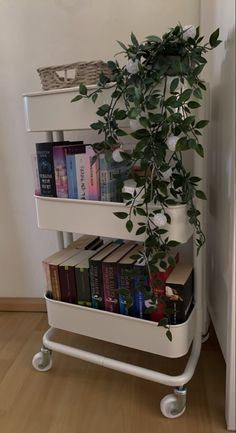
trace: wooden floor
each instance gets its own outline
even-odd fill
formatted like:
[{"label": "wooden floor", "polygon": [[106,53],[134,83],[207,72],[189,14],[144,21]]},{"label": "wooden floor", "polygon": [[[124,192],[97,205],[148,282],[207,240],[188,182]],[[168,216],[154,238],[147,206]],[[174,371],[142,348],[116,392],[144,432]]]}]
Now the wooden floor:
[{"label": "wooden floor", "polygon": [[[220,433],[226,431],[224,416],[224,401],[225,365],[214,335],[204,344],[200,360],[194,376],[188,387],[187,410],[180,419],[167,419],[162,416],[159,409],[160,399],[172,390],[167,387],[113,371],[56,353],[53,356],[53,369],[44,373],[35,371],[31,365],[32,356],[40,349],[43,333],[47,328],[46,313],[5,313],[0,313],[0,433],[173,433]],[[186,363],[186,358],[171,360],[112,345],[99,342],[75,335],[58,332],[57,339],[71,345],[90,349],[106,355],[116,356],[120,359],[173,374],[181,372]]]}]

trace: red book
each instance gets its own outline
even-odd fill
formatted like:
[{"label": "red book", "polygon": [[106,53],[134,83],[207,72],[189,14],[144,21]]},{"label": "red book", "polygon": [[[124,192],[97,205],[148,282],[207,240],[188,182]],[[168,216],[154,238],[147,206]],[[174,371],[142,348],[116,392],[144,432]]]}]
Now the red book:
[{"label": "red book", "polygon": [[[161,300],[162,296],[164,299],[165,293],[165,283],[174,268],[170,265],[165,271],[152,273],[150,281],[151,281],[153,292],[157,300],[157,310],[150,314],[150,320],[157,322],[164,318],[165,314],[165,303]],[[175,260],[177,264],[179,260],[179,253],[177,253],[175,257]],[[160,279],[163,283],[163,285],[157,283]]]}]

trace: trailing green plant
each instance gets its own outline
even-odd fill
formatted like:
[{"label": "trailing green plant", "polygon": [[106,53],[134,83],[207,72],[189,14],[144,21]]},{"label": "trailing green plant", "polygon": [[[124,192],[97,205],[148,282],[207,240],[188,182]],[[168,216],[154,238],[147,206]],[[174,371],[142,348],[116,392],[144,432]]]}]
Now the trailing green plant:
[{"label": "trailing green plant", "polygon": [[[179,243],[168,237],[166,226],[172,222],[168,212],[168,207],[180,203],[186,204],[189,222],[194,226],[197,254],[206,240],[200,224],[200,212],[197,208],[197,199],[206,200],[205,194],[198,186],[201,179],[190,172],[184,165],[183,152],[192,151],[203,157],[204,151],[201,141],[202,129],[208,124],[208,120],[198,118],[195,110],[201,108],[203,93],[207,88],[200,75],[207,62],[206,54],[220,44],[218,29],[213,32],[207,42],[203,43],[204,37],[200,35],[199,28],[177,25],[160,38],[152,35],[140,43],[132,32],[130,44],[117,41],[122,49],[122,53],[127,59],[125,66],[120,66],[117,60],[109,61],[108,64],[112,72],[111,80],[102,73],[96,88],[91,90],[82,83],[79,89],[80,93],[72,100],[90,99],[95,103],[100,93],[110,91],[110,101],[98,107],[97,114],[99,118],[95,123],[91,124],[91,128],[101,135],[101,140],[93,145],[96,154],[105,152],[107,159],[126,160],[129,165],[129,176],[137,183],[134,195],[123,193],[123,197],[126,201],[127,211],[115,213],[116,217],[123,219],[129,232],[133,231],[133,217],[141,217],[136,235],[145,234],[144,251],[137,258],[145,261],[148,274],[165,269],[170,265],[176,265],[170,250]],[[125,151],[122,146],[122,137],[127,135],[134,139],[134,145],[131,151]],[[123,130],[120,123],[124,120],[130,124],[130,130]]]}]

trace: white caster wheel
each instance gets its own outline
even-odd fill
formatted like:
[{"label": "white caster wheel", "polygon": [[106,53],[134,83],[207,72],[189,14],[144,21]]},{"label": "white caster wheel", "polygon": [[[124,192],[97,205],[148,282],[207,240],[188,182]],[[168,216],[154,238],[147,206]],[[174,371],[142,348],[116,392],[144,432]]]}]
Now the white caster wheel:
[{"label": "white caster wheel", "polygon": [[160,403],[160,408],[163,415],[168,418],[175,418],[180,417],[185,411],[186,407],[184,404],[184,407],[180,408],[179,406],[179,402],[178,397],[174,394],[169,394],[162,398],[162,399]]},{"label": "white caster wheel", "polygon": [[39,352],[35,354],[32,360],[32,364],[34,368],[38,371],[43,372],[50,370],[52,367],[52,360],[50,352],[48,350],[48,353],[45,353]]}]

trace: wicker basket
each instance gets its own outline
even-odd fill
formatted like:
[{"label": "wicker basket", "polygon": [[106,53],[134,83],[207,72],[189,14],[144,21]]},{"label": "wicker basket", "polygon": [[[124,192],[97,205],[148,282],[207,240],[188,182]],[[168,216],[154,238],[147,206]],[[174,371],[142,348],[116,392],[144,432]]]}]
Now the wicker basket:
[{"label": "wicker basket", "polygon": [[[88,85],[92,84],[96,84],[99,78],[99,74],[102,72],[110,79],[112,74],[111,70],[105,62],[101,61],[91,61],[89,62],[78,62],[65,65],[54,66],[41,68],[38,68],[37,71],[40,77],[43,90],[47,90],[73,87],[77,86],[82,83]],[[61,71],[61,74],[57,73]]]}]

